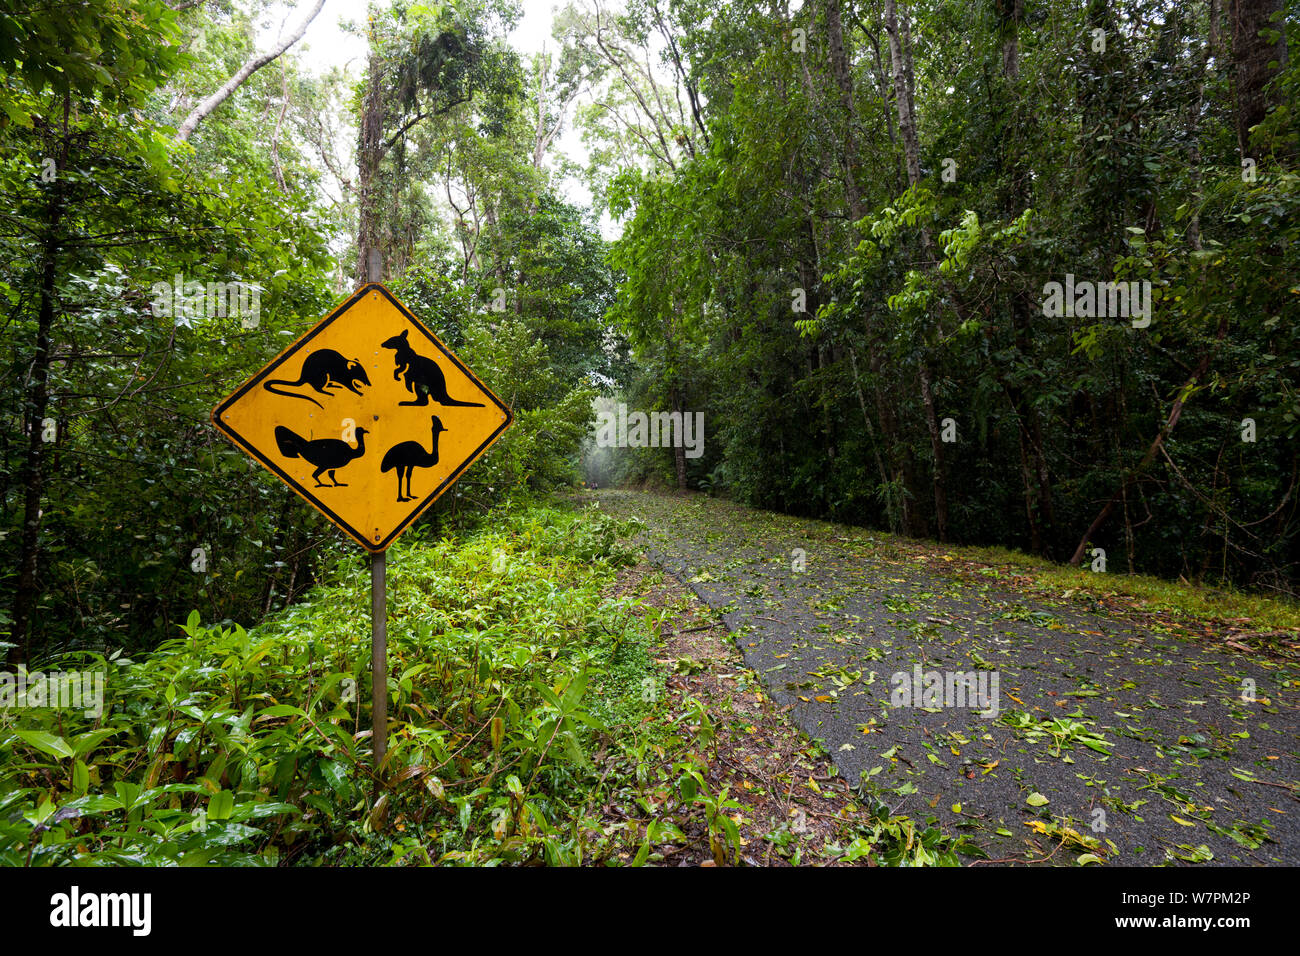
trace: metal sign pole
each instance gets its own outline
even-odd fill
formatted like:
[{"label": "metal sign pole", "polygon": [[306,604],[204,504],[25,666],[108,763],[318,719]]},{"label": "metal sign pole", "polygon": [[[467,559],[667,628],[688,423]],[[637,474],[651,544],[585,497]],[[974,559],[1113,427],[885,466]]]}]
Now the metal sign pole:
[{"label": "metal sign pole", "polygon": [[[372,681],[372,741],[375,775],[379,779],[386,754],[387,716],[386,605],[386,551],[371,553]],[[379,248],[372,247],[367,251],[368,280],[375,283],[382,281],[382,260]]]},{"label": "metal sign pole", "polygon": [[386,616],[386,551],[371,553],[372,679],[372,738],[375,772],[378,777],[384,761],[386,752],[387,711]]}]

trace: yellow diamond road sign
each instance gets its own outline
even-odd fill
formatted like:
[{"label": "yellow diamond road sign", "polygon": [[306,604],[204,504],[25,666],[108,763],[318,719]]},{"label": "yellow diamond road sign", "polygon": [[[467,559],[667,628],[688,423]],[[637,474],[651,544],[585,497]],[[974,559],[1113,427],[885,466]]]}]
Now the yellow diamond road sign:
[{"label": "yellow diamond road sign", "polygon": [[365,285],[215,408],[211,417],[217,428],[370,551],[383,551],[497,439],[514,420],[511,411],[381,284]]}]

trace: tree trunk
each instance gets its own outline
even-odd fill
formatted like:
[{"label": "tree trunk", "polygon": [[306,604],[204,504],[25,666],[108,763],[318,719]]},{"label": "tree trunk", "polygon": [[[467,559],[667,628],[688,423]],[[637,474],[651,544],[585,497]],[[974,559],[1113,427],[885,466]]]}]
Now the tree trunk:
[{"label": "tree trunk", "polygon": [[66,204],[64,173],[67,167],[70,94],[64,94],[61,130],[55,155],[55,178],[51,186],[46,218],[46,232],[43,246],[35,348],[31,368],[26,415],[28,434],[27,451],[20,478],[24,491],[24,516],[21,535],[18,574],[12,613],[12,644],[6,657],[10,666],[27,661],[31,650],[30,641],[33,615],[40,596],[38,573],[42,503],[46,481],[43,419],[47,411],[51,337],[54,318],[62,223]]},{"label": "tree trunk", "polygon": [[[1235,65],[1236,122],[1240,154],[1244,158],[1250,155],[1249,130],[1263,120],[1272,104],[1266,87],[1285,65],[1288,53],[1280,0],[1231,0],[1232,54]],[[1275,31],[1280,35],[1275,41],[1260,35],[1263,30]]]},{"label": "tree trunk", "polygon": [[1009,81],[1014,83],[1019,78],[1019,53],[1018,32],[1020,23],[1023,17],[1023,0],[1004,0],[997,5],[1002,16],[1003,40],[1003,75]]},{"label": "tree trunk", "polygon": [[[910,536],[924,536],[926,528],[923,518],[915,508],[916,469],[911,445],[897,440],[900,428],[895,406],[885,395],[878,384],[875,390],[878,415],[887,452],[893,465],[895,478],[902,486],[901,516],[904,533]],[[877,384],[883,380],[884,363],[878,348],[872,348],[869,354],[869,368]]]},{"label": "tree trunk", "polygon": [[[886,487],[889,483],[889,476],[879,449],[878,442],[868,411],[860,381],[855,349],[850,346],[849,354],[855,390],[865,427],[870,441],[882,488]],[[887,520],[889,521],[891,533],[896,533],[898,529],[898,523],[892,509],[887,509]]]},{"label": "tree trunk", "polygon": [[[920,182],[919,143],[915,117],[913,68],[909,26],[906,10],[900,17],[895,0],[885,0],[886,30],[889,40],[895,97],[909,186],[914,187]],[[948,521],[944,455],[932,385],[929,350],[923,340],[918,361],[918,376],[934,463],[933,490],[937,534],[940,541],[946,541]],[[932,254],[932,242],[928,227],[921,227],[922,250],[927,262]]]},{"label": "tree trunk", "polygon": [[1192,181],[1192,209],[1187,232],[1188,242],[1194,250],[1199,251],[1203,248],[1199,215],[1202,198],[1202,155],[1199,139],[1200,118],[1204,101],[1204,91],[1209,62],[1217,45],[1216,22],[1218,15],[1217,0],[1211,0],[1209,15],[1209,36],[1203,50],[1196,81],[1194,98],[1188,113],[1187,138],[1189,145],[1189,162]]},{"label": "tree trunk", "polygon": [[245,62],[236,73],[219,88],[195,107],[178,128],[177,139],[187,141],[199,124],[251,77],[254,73],[275,60],[304,35],[307,28],[323,7],[324,0],[318,0],[305,19],[293,33],[269,52],[255,55]]},{"label": "tree trunk", "polygon": [[[850,220],[855,225],[867,214],[857,181],[857,169],[859,164],[852,72],[844,42],[840,0],[824,0],[832,72],[840,95],[840,106],[845,118],[845,133],[841,161]],[[867,345],[869,367],[875,379],[875,397],[885,451],[896,480],[900,481],[903,489],[900,519],[904,534],[917,534],[919,530],[911,503],[915,493],[915,472],[911,462],[911,452],[898,438],[898,423],[892,406],[881,393],[880,374],[883,362],[878,343],[869,336]],[[883,463],[878,461],[882,474],[882,492],[889,483],[884,476]],[[856,244],[856,229],[850,233],[851,241]],[[888,516],[893,530],[894,517],[891,512]],[[854,372],[856,381],[856,361],[854,357]]]},{"label": "tree trunk", "polygon": [[[1018,87],[1019,75],[1019,35],[1024,19],[1024,0],[1006,0],[997,5],[1002,39],[1003,78],[1010,117],[1005,125],[1001,147],[1001,161],[1010,178],[1003,207],[1008,218],[1016,218],[1030,202],[1028,184],[1032,180],[1020,145],[1029,135]],[[1006,369],[996,369],[995,373],[1015,413],[1031,547],[1035,554],[1046,555],[1053,532],[1052,492],[1043,441],[1040,416],[1020,386],[1011,382]],[[1026,290],[1012,287],[1008,305],[1014,337],[1016,361],[1028,364],[1033,350],[1030,338],[1031,308]]]},{"label": "tree trunk", "polygon": [[886,29],[889,41],[895,98],[901,137],[903,141],[908,183],[913,186],[921,180],[919,160],[919,142],[915,120],[910,35],[910,30],[906,12],[900,17],[897,12],[895,0],[886,0]]},{"label": "tree trunk", "polygon": [[366,282],[369,272],[370,250],[380,248],[376,187],[376,180],[382,155],[383,103],[381,84],[381,66],[379,54],[373,49],[373,39],[367,75],[367,85],[360,124],[358,156],[358,256],[356,268],[357,282]]},{"label": "tree trunk", "polygon": [[[678,440],[674,445],[674,461],[678,491],[687,491],[686,463],[684,442]],[[682,423],[683,435],[685,430],[685,417],[686,413],[683,407],[680,391],[675,387],[671,393],[672,410]],[[697,436],[697,440],[703,437]]]},{"label": "tree trunk", "polygon": [[1022,424],[1018,424],[1018,443],[1021,466],[1021,473],[1027,521],[1029,527],[1032,553],[1042,555],[1043,540],[1036,514],[1032,475],[1029,460],[1025,430]]},{"label": "tree trunk", "polygon": [[840,93],[841,105],[845,120],[845,130],[842,163],[845,179],[845,190],[852,220],[856,224],[865,214],[855,173],[858,162],[858,153],[855,134],[856,116],[853,99],[852,75],[844,45],[842,23],[840,11],[840,0],[825,0],[825,9],[831,66]]},{"label": "tree trunk", "polygon": [[938,540],[942,542],[947,540],[947,527],[948,517],[946,493],[945,464],[943,450],[943,443],[940,432],[937,411],[934,398],[928,358],[924,351],[919,360],[919,377],[923,401],[935,464],[934,485],[934,500],[936,512],[936,527]]}]

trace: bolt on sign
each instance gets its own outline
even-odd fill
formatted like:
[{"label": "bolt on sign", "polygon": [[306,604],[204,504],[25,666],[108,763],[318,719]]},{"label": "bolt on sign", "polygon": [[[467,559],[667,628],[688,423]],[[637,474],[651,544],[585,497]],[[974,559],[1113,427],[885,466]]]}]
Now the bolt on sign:
[{"label": "bolt on sign", "polygon": [[212,423],[242,450],[257,460],[369,551],[382,552],[513,423],[513,414],[454,354],[383,286],[372,282],[363,287],[213,409]]}]

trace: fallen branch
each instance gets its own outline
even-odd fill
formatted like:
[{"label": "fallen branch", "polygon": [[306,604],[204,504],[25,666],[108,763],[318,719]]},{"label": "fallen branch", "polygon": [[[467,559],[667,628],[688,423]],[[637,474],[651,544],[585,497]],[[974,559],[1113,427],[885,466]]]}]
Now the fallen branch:
[{"label": "fallen branch", "polygon": [[702,625],[677,631],[672,631],[660,634],[661,638],[677,636],[714,628],[721,626],[720,622],[714,622]]}]

